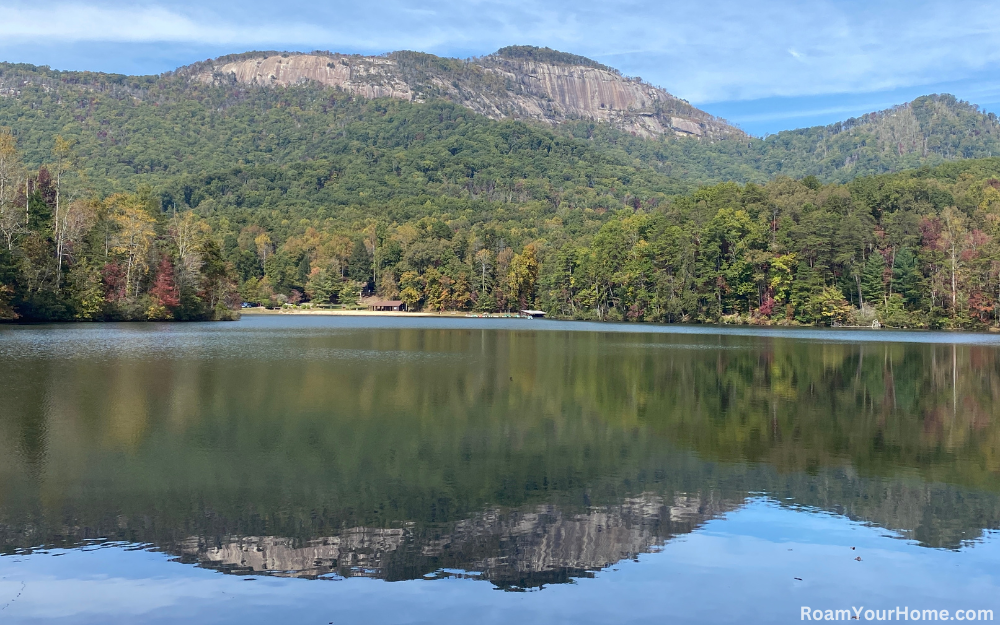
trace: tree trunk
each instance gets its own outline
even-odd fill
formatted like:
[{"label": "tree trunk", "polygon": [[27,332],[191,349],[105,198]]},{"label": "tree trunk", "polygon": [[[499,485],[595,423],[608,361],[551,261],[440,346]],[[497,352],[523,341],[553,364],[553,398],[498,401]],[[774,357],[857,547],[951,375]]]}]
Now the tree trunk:
[{"label": "tree trunk", "polygon": [[126,278],[125,293],[127,299],[131,284],[131,271],[133,262],[133,258],[132,254],[129,254],[127,266]]},{"label": "tree trunk", "polygon": [[891,298],[894,275],[894,269],[896,249],[893,245],[892,252],[892,256],[890,268],[890,276],[888,294],[886,300],[886,304],[889,298]]},{"label": "tree trunk", "polygon": [[56,244],[57,267],[56,288],[58,293],[61,282],[63,248],[64,228],[60,227],[60,219],[61,215],[60,210],[61,168],[57,170],[55,218],[53,225]]},{"label": "tree trunk", "polygon": [[952,298],[953,316],[955,315],[956,301],[956,265],[955,246],[953,242],[951,247],[952,267],[951,278],[952,294]]}]

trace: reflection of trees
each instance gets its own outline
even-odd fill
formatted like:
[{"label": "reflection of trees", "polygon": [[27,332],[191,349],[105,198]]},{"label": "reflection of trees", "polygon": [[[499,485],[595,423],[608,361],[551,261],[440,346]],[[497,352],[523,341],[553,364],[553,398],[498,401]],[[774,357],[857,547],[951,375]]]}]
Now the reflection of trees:
[{"label": "reflection of trees", "polygon": [[[707,457],[728,461],[765,461],[783,470],[812,471],[821,466],[849,465],[868,475],[890,475],[915,469],[927,479],[992,489],[1000,485],[1000,424],[993,414],[1000,395],[1000,353],[994,347],[905,344],[852,344],[763,339],[711,337],[722,349],[668,349],[676,336],[646,336],[619,337],[620,349],[604,355],[597,370],[574,377],[579,401],[620,422],[635,422]],[[538,370],[551,370],[558,363],[547,363]]]},{"label": "reflection of trees", "polygon": [[[557,527],[611,508],[641,493],[672,502],[690,494],[729,510],[757,491],[897,529],[927,545],[953,547],[1000,523],[997,487],[999,429],[992,412],[1000,375],[996,351],[987,347],[907,344],[845,344],[739,337],[460,330],[391,330],[337,333],[275,332],[244,339],[192,329],[170,336],[130,330],[129,348],[97,331],[51,349],[59,358],[17,356],[0,388],[0,543],[22,547],[102,536],[177,546],[192,538],[221,548],[232,537],[259,536],[298,548],[322,537],[344,537],[351,527],[370,532],[404,528],[406,540],[380,566],[386,577],[426,573],[430,565],[494,569],[491,579],[516,586],[518,574],[557,566],[490,568],[490,554],[516,543],[507,520],[545,510],[537,527]],[[500,520],[474,540],[460,528],[474,526],[496,509]],[[460,547],[461,557],[424,552],[443,537]],[[566,562],[563,571],[591,568],[600,556],[543,560]],[[634,538],[623,537],[604,553],[629,552]],[[649,547],[678,530],[649,529]]]}]

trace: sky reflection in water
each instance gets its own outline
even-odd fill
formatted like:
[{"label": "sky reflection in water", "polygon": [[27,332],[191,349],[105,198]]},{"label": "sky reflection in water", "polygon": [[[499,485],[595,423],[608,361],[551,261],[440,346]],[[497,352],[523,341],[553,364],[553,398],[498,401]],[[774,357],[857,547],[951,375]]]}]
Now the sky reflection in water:
[{"label": "sky reflection in water", "polygon": [[961,552],[925,549],[905,541],[886,539],[884,531],[828,515],[797,512],[756,499],[748,506],[668,544],[662,551],[619,562],[594,577],[526,593],[503,593],[482,582],[459,578],[394,582],[354,578],[337,581],[316,581],[258,576],[252,580],[174,564],[162,553],[115,548],[59,551],[0,559],[0,597],[22,593],[4,612],[11,622],[148,623],[190,621],[211,623],[334,622],[405,623],[606,623],[719,622],[786,623],[798,619],[799,605],[827,608],[854,606],[963,609],[970,607],[996,607],[1000,545],[994,537]]}]

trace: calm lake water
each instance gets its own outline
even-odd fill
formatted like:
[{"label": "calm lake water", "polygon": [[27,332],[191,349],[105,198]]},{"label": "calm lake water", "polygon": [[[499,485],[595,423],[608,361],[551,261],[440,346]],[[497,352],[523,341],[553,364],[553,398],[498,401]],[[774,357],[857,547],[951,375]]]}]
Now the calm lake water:
[{"label": "calm lake water", "polygon": [[641,326],[521,320],[248,316],[238,323],[4,326],[0,335],[0,623],[800,623],[802,606],[812,609],[887,609],[1000,610],[1000,336],[975,334]]}]

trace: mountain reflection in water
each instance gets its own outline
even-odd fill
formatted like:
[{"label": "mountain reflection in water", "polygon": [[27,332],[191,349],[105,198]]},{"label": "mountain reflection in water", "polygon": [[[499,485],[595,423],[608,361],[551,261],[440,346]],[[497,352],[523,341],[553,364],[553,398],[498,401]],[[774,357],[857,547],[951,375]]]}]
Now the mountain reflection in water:
[{"label": "mountain reflection in water", "polygon": [[180,560],[229,573],[309,577],[368,576],[395,581],[461,572],[512,590],[572,580],[651,550],[761,496],[801,510],[827,511],[883,527],[926,547],[958,549],[1000,525],[1000,429],[994,408],[1000,388],[1000,351],[993,338],[961,335],[963,343],[913,341],[914,334],[882,333],[883,342],[858,341],[852,333],[693,334],[652,327],[618,334],[613,326],[484,320],[412,320],[257,317],[235,324],[7,327],[0,329],[0,396],[0,547],[9,554],[104,539],[149,545]]},{"label": "mountain reflection in water", "polygon": [[674,534],[688,532],[716,511],[713,503],[681,496],[671,504],[655,496],[627,499],[622,505],[584,514],[568,515],[553,506],[539,506],[529,511],[506,512],[494,509],[456,523],[446,531],[423,532],[413,527],[389,529],[373,528],[351,528],[336,536],[311,539],[301,544],[289,538],[248,536],[224,537],[209,544],[195,537],[171,549],[181,552],[181,560],[239,575],[256,574],[314,578],[327,575],[375,577],[392,580],[457,570],[466,576],[489,580],[499,587],[510,589],[529,588],[585,576],[624,559],[631,559],[655,549]]}]

